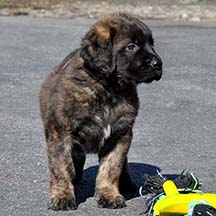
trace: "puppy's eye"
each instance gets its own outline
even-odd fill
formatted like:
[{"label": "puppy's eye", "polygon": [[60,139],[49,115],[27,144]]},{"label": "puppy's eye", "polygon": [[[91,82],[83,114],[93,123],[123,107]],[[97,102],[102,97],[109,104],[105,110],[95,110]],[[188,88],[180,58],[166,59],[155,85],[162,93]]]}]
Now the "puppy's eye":
[{"label": "puppy's eye", "polygon": [[137,51],[139,47],[137,47],[139,46],[133,43],[129,43],[126,48],[126,51]]}]

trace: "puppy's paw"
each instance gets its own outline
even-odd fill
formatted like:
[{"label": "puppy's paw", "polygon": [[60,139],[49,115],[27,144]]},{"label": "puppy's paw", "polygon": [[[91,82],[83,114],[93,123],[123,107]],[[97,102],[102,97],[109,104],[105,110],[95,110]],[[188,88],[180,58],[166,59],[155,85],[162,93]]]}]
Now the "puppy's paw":
[{"label": "puppy's paw", "polygon": [[121,195],[119,195],[113,198],[103,196],[102,194],[101,196],[99,196],[97,201],[98,203],[98,207],[101,208],[109,208],[113,209],[126,207],[126,205],[124,197]]},{"label": "puppy's paw", "polygon": [[55,211],[62,210],[66,211],[67,210],[73,210],[77,209],[77,206],[75,200],[72,196],[66,196],[62,198],[60,198],[56,196],[52,196],[51,198],[50,196],[50,199],[48,203],[48,209],[51,209]]}]

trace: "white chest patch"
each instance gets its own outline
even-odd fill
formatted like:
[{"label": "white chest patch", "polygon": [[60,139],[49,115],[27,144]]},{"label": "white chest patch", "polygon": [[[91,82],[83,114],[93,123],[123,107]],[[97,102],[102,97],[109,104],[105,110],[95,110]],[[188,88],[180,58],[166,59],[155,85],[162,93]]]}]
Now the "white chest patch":
[{"label": "white chest patch", "polygon": [[106,128],[103,129],[104,133],[104,139],[106,139],[110,137],[111,133],[111,127],[109,123]]}]

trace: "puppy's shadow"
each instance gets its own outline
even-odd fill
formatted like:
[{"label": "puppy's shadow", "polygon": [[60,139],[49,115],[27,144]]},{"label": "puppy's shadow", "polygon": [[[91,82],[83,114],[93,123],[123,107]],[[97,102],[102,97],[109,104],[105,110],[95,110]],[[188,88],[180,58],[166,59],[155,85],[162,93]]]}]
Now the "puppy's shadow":
[{"label": "puppy's shadow", "polygon": [[[83,202],[85,202],[86,198],[93,197],[95,192],[95,181],[98,170],[98,166],[92,166],[94,167],[90,167],[85,170],[84,170],[82,182],[75,186],[76,195],[77,203],[79,204]],[[155,175],[156,175],[158,169],[160,172],[160,168],[152,165],[140,163],[129,163],[129,170],[133,181],[136,185],[138,189],[143,183],[144,178],[143,177],[144,174]],[[138,191],[134,194],[128,194],[124,195],[127,200],[134,198],[139,196]]]}]

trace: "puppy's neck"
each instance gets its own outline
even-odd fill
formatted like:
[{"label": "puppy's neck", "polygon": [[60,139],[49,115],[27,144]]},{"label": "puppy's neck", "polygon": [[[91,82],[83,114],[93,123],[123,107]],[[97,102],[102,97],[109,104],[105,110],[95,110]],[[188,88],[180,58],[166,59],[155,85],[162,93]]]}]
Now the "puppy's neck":
[{"label": "puppy's neck", "polygon": [[114,70],[112,74],[107,75],[103,73],[98,69],[94,67],[89,67],[91,66],[85,63],[84,64],[84,68],[87,70],[85,70],[89,75],[93,79],[97,81],[103,85],[103,87],[112,92],[119,93],[124,92],[128,89],[132,90],[133,88],[135,91],[136,87],[136,84],[131,82],[126,83],[122,80],[119,80],[116,74],[118,73],[115,71]]}]

